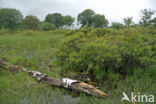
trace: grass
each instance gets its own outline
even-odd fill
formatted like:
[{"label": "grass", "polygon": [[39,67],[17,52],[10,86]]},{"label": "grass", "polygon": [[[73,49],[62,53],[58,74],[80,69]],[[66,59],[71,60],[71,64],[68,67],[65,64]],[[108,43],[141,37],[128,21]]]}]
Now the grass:
[{"label": "grass", "polygon": [[21,32],[17,34],[9,34],[1,35],[0,38],[0,58],[3,59],[7,60],[11,63],[16,64],[29,68],[33,70],[38,70],[46,72],[50,74],[54,74],[49,72],[51,71],[49,70],[53,70],[53,67],[50,67],[55,59],[54,51],[58,44],[61,38],[62,36],[63,38],[63,34],[56,34],[43,32],[36,32],[35,31],[34,36],[32,31],[27,31],[25,32]]},{"label": "grass", "polygon": [[[35,79],[29,76],[25,73],[12,73],[0,70],[0,104],[121,104],[122,93],[123,91],[130,95],[130,92],[135,92],[135,93],[139,92],[142,94],[152,94],[156,96],[156,82],[155,77],[156,71],[155,73],[156,66],[152,66],[144,69],[149,69],[148,73],[143,73],[143,71],[139,69],[135,69],[136,73],[132,76],[127,76],[124,80],[117,76],[119,75],[110,74],[110,80],[106,81],[100,85],[101,90],[105,91],[109,95],[105,99],[89,96],[85,94],[60,88],[51,87],[42,83],[37,83]],[[45,32],[33,31],[28,31],[20,32],[22,31],[11,32],[5,31],[0,32],[0,59],[4,59],[13,64],[16,64],[28,68],[32,70],[37,70],[47,74],[51,76],[51,77],[55,77],[59,78],[60,68],[54,64],[56,59],[54,52],[57,47],[58,47],[59,43],[67,31],[56,31]],[[127,101],[122,104],[129,104]],[[144,103],[139,103],[142,104]]]}]

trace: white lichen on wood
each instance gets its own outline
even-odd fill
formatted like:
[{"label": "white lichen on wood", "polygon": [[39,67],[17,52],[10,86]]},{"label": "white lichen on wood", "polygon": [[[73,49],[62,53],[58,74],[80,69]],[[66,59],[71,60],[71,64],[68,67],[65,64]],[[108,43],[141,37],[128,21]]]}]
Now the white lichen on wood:
[{"label": "white lichen on wood", "polygon": [[25,68],[23,68],[22,71],[27,71],[27,69]]},{"label": "white lichen on wood", "polygon": [[34,77],[38,80],[36,81],[41,81],[42,78],[44,78],[44,74],[40,73],[42,72],[34,71],[30,71],[28,72],[33,74],[33,78]]},{"label": "white lichen on wood", "polygon": [[72,84],[80,81],[76,80],[73,80],[69,78],[63,78],[62,80],[65,84],[64,88],[65,86],[67,89],[70,85],[71,87],[71,83]]}]

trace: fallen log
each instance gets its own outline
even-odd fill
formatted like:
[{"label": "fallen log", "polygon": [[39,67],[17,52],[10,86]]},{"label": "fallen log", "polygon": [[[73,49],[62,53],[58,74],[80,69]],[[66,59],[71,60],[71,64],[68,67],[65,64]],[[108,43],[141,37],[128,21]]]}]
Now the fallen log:
[{"label": "fallen log", "polygon": [[77,80],[73,80],[68,78],[58,79],[53,78],[47,75],[37,71],[32,71],[26,68],[11,64],[3,60],[0,60],[0,68],[6,70],[11,71],[15,71],[26,72],[28,73],[37,79],[37,81],[46,83],[50,85],[50,86],[54,86],[61,87],[74,90],[86,93],[86,94],[93,95],[99,97],[103,97],[107,96],[106,93],[105,93],[102,91],[91,85]]}]

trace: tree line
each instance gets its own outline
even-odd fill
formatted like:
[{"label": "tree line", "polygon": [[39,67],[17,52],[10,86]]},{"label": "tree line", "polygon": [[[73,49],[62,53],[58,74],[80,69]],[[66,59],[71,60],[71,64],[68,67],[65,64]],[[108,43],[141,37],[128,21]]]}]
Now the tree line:
[{"label": "tree line", "polygon": [[[51,13],[47,14],[44,20],[45,21],[40,21],[37,16],[29,15],[24,18],[22,14],[19,10],[10,8],[0,8],[0,29],[4,28],[5,29],[20,29],[39,30],[43,30],[47,31],[56,29],[65,28],[65,29],[70,28],[74,24],[75,20],[76,19],[69,15],[64,16],[60,13]],[[100,14],[96,14],[95,11],[94,11],[90,9],[87,9],[78,14],[77,19],[77,20],[78,25],[81,25],[81,27],[99,28],[103,28],[108,27],[109,22],[108,19],[106,19],[105,15]],[[124,24],[117,22],[112,22],[111,26],[110,27],[118,29],[120,29],[124,27],[131,27],[137,25],[145,26],[152,25],[156,26],[156,17],[152,18],[153,14],[154,16],[154,11],[150,9],[145,9],[141,10],[141,19],[140,19],[138,24],[135,24],[132,17],[128,17],[123,19]]]}]

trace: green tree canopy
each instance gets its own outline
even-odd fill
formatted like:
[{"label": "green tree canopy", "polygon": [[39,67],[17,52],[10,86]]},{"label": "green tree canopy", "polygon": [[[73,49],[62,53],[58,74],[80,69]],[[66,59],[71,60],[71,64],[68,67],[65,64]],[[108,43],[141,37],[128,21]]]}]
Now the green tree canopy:
[{"label": "green tree canopy", "polygon": [[156,17],[153,18],[153,19],[149,21],[149,22],[155,26],[156,28]]},{"label": "green tree canopy", "polygon": [[48,22],[55,25],[58,29],[59,28],[63,26],[63,16],[59,13],[54,13],[52,14],[48,14],[45,19],[45,22]]},{"label": "green tree canopy", "polygon": [[154,13],[154,11],[150,9],[145,9],[141,10],[141,20],[139,22],[140,25],[146,26],[150,24],[149,20],[150,21],[152,17],[152,16]]},{"label": "green tree canopy", "polygon": [[67,16],[63,16],[63,20],[64,24],[65,27],[70,26],[73,24],[74,20],[75,19],[70,16],[68,14]]},{"label": "green tree canopy", "polygon": [[124,27],[123,24],[122,24],[118,22],[112,22],[112,27],[111,25],[112,28],[121,29]]},{"label": "green tree canopy", "polygon": [[48,31],[56,29],[56,26],[53,24],[51,24],[47,22],[43,22],[41,26],[41,29],[45,31]]},{"label": "green tree canopy", "polygon": [[21,22],[21,21],[23,17],[20,11],[15,9],[5,8],[1,8],[0,11],[0,28],[4,28],[13,29],[17,28]]},{"label": "green tree canopy", "polygon": [[40,26],[40,22],[38,18],[35,16],[29,15],[28,17],[27,15],[23,21],[23,25],[25,29],[35,30],[39,30]]},{"label": "green tree canopy", "polygon": [[83,26],[82,27],[86,26],[87,27],[91,27],[91,25],[92,25],[95,14],[95,12],[94,11],[90,9],[87,9],[85,10],[79,14],[78,15],[78,20],[77,18],[78,22],[79,23]]},{"label": "green tree canopy", "polygon": [[92,23],[93,27],[102,28],[107,26],[108,25],[108,21],[105,17],[104,15],[96,14],[93,19],[93,25]]},{"label": "green tree canopy", "polygon": [[123,19],[124,21],[125,26],[129,27],[133,24],[133,20],[132,19],[134,18],[130,17],[125,18]]}]

